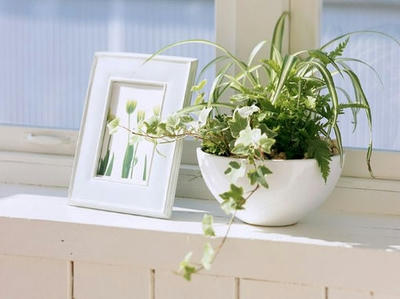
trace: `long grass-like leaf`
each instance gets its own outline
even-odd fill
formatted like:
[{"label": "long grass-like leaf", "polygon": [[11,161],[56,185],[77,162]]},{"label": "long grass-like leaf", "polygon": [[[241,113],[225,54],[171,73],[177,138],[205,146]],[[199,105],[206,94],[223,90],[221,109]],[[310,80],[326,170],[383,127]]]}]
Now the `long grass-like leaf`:
[{"label": "long grass-like leaf", "polygon": [[106,171],[107,166],[109,161],[110,150],[108,148],[107,151],[103,159],[100,159],[99,167],[97,173],[97,175],[104,175]]},{"label": "long grass-like leaf", "polygon": [[121,178],[128,178],[129,176],[132,160],[134,147],[128,143],[126,148],[122,168]]},{"label": "long grass-like leaf", "polygon": [[286,55],[283,61],[282,67],[278,82],[273,94],[271,101],[273,104],[277,100],[281,92],[285,82],[297,59],[295,56],[291,55]]},{"label": "long grass-like leaf", "polygon": [[384,85],[380,75],[379,74],[374,67],[367,63],[362,60],[353,58],[352,58],[341,57],[336,59],[337,62],[356,62],[364,65],[370,69],[376,76],[382,85]]},{"label": "long grass-like leaf", "polygon": [[334,130],[336,139],[336,141],[338,148],[340,156],[340,159],[342,167],[343,167],[344,162],[343,155],[343,149],[341,133],[337,123],[335,123],[334,128],[333,126]]},{"label": "long grass-like leaf", "polygon": [[199,82],[203,76],[206,71],[213,65],[224,60],[229,59],[229,57],[225,55],[220,55],[222,56],[217,56],[217,57],[213,59],[204,66],[200,71],[196,80],[196,82]]},{"label": "long grass-like leaf", "polygon": [[353,118],[353,134],[355,131],[357,126],[358,120],[357,116],[360,107],[354,106],[351,105],[361,105],[358,103],[353,103],[349,94],[346,90],[340,87],[335,87],[340,91],[341,91],[346,98],[347,100],[347,106],[342,106],[345,104],[340,104],[340,107],[346,109],[346,108],[350,108],[352,112]]},{"label": "long grass-like leaf", "polygon": [[144,181],[146,181],[147,177],[147,155],[145,155],[144,166],[143,174],[142,179]]},{"label": "long grass-like leaf", "polygon": [[330,121],[330,127],[328,131],[328,134],[330,134],[331,128],[335,126],[337,122],[338,116],[339,106],[339,102],[338,98],[334,81],[331,74],[324,64],[323,64],[317,60],[313,60],[308,62],[309,64],[314,65],[321,75],[326,83],[327,88],[331,97],[332,103],[333,113],[333,117]]},{"label": "long grass-like leaf", "polygon": [[276,59],[275,54],[276,56],[276,52],[282,53],[282,44],[285,27],[285,23],[286,19],[289,15],[289,12],[284,12],[280,17],[277,22],[274,28],[273,34],[271,42],[270,55],[270,59],[274,60]]},{"label": "long grass-like leaf", "polygon": [[396,43],[400,46],[400,41],[397,40],[397,39],[390,35],[379,31],[369,30],[361,30],[359,31],[355,31],[344,34],[341,35],[329,41],[323,45],[320,49],[322,50],[326,48],[337,41],[355,34],[362,34],[371,33],[381,35],[390,39]]},{"label": "long grass-like leaf", "polygon": [[[247,72],[247,67],[246,63],[245,63],[239,59],[228,50],[222,46],[214,42],[208,41],[209,40],[197,39],[194,39],[190,40],[186,40],[170,44],[162,48],[154,53],[148,58],[143,62],[146,63],[151,60],[156,56],[164,52],[169,49],[173,48],[177,46],[188,44],[202,44],[212,46],[219,50],[231,59],[243,72]],[[254,80],[255,79],[250,76],[247,78],[254,84],[255,84]]]},{"label": "long grass-like leaf", "polygon": [[114,154],[113,152],[112,157],[109,164],[108,163],[107,169],[105,173],[105,176],[111,176],[112,171],[114,162]]},{"label": "long grass-like leaf", "polygon": [[259,52],[268,42],[267,40],[262,40],[264,41],[259,42],[252,50],[249,56],[247,65],[250,67],[253,62],[253,61],[255,57]]},{"label": "long grass-like leaf", "polygon": [[209,97],[209,103],[216,102],[218,102],[218,100],[222,95],[225,92],[226,88],[221,88],[220,84],[224,77],[224,76],[230,69],[233,65],[233,62],[227,64],[219,70],[215,79],[214,80],[210,90]]},{"label": "long grass-like leaf", "polygon": [[368,147],[367,151],[366,162],[367,160],[368,169],[372,177],[373,175],[371,163],[371,158],[373,145],[372,126],[372,116],[370,107],[366,96],[359,80],[358,76],[349,68],[344,68],[344,72],[348,75],[352,83],[354,90],[355,95],[359,100],[359,101],[367,107],[367,108],[362,109],[365,111],[368,123],[370,134],[370,138]]}]

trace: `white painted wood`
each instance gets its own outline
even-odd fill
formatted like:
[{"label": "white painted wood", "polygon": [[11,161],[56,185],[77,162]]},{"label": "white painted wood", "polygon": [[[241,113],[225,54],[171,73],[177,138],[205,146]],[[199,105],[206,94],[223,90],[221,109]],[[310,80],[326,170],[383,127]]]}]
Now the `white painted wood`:
[{"label": "white painted wood", "polygon": [[60,186],[64,187],[68,185],[72,169],[72,156],[54,155],[34,153],[14,152],[6,152],[0,151],[0,182],[5,183],[26,184],[30,184],[46,186]]},{"label": "white painted wood", "polygon": [[[209,274],[218,276],[241,277],[272,281],[288,281],[299,284],[326,286],[349,289],[372,290],[396,295],[400,295],[398,270],[400,266],[400,234],[398,217],[366,215],[317,211],[293,227],[267,228],[246,225],[238,222],[233,225],[229,238]],[[197,259],[205,241],[202,235],[200,221],[204,212],[215,214],[216,232],[220,237],[226,229],[225,223],[227,219],[214,201],[190,200],[177,201],[171,221],[66,206],[66,199],[62,197],[31,195],[14,195],[0,200],[0,234],[5,242],[0,242],[0,254],[9,254],[63,259],[96,263],[120,265],[132,265],[136,267],[169,271],[176,269],[183,256],[190,250],[194,250],[194,258]],[[321,272],[321,265],[330,270]]]},{"label": "white painted wood", "polygon": [[68,261],[54,260],[49,259],[25,257],[7,256],[0,255],[0,298],[9,299],[70,299],[70,270]]},{"label": "white painted wood", "polygon": [[324,204],[321,208],[330,211],[343,211],[347,212],[383,215],[400,215],[400,192],[396,191],[382,190],[371,190],[365,189],[336,187],[331,196]]},{"label": "white painted wood", "polygon": [[235,299],[235,279],[232,277],[220,277],[208,275],[193,275],[191,282],[188,282],[181,277],[169,271],[160,271],[156,270],[155,275],[155,299],[189,299],[193,298],[198,299],[208,299],[212,298],[225,299]]},{"label": "white painted wood", "polygon": [[[29,127],[9,126],[0,125],[0,151],[10,151],[25,152],[46,154],[69,155],[73,155],[74,153],[78,135],[78,131],[74,130],[65,130],[49,129]],[[29,138],[30,134],[33,137],[45,136],[59,138],[62,142],[58,144],[40,144],[32,142],[32,138]]]},{"label": "white painted wood", "polygon": [[[216,0],[216,41],[230,50],[234,54],[246,61],[253,47],[259,42],[263,40],[271,40],[276,21],[284,11],[289,11],[289,0],[248,0],[244,1],[240,0]],[[288,33],[284,40],[284,46],[287,52],[288,44]]]},{"label": "white painted wood", "polygon": [[320,20],[321,16],[322,0],[304,0],[300,1],[296,0],[290,0],[290,52],[293,53],[306,49],[312,49],[320,47]]},{"label": "white painted wood", "polygon": [[303,285],[290,283],[278,282],[261,281],[245,279],[240,279],[240,299],[287,299],[291,298],[302,299],[325,299],[325,288],[320,286]]},{"label": "white painted wood", "polygon": [[364,291],[342,289],[340,289],[328,287],[328,298],[331,299],[373,299],[373,295],[372,292],[364,290]]},{"label": "white painted wood", "polygon": [[400,295],[388,295],[384,293],[374,293],[373,295],[373,299],[400,299]]},{"label": "white painted wood", "polygon": [[[374,151],[371,158],[371,163],[375,177],[377,178],[393,180],[400,180],[400,152]],[[347,176],[369,178],[371,177],[368,171],[365,160],[366,158],[365,154],[365,150],[358,150],[346,149],[346,159],[343,171],[343,176]]]},{"label": "white painted wood", "polygon": [[120,266],[79,262],[74,262],[74,299],[120,299],[141,298],[145,299],[149,298],[150,280],[150,271],[146,269],[142,269],[129,266]]}]

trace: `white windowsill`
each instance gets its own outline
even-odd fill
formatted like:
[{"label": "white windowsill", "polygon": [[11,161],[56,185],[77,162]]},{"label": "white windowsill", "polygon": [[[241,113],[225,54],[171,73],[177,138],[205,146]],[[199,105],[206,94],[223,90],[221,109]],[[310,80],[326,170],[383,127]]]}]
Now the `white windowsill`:
[{"label": "white windowsill", "polygon": [[[128,264],[168,270],[176,269],[177,265],[187,251],[193,250],[197,259],[205,240],[201,234],[200,222],[204,211],[215,215],[217,235],[221,236],[226,228],[225,222],[227,218],[221,211],[215,201],[181,199],[176,202],[171,220],[164,220],[67,206],[66,190],[61,188],[48,188],[18,185],[0,185],[0,255],[19,255],[114,264]],[[285,281],[297,281],[315,285],[328,285],[342,287],[361,288],[398,292],[398,272],[400,268],[400,221],[398,216],[383,216],[348,213],[319,209],[294,226],[274,228],[252,226],[237,222],[233,225],[230,236],[210,273],[217,275],[243,277],[268,280],[268,277],[277,277]]]}]

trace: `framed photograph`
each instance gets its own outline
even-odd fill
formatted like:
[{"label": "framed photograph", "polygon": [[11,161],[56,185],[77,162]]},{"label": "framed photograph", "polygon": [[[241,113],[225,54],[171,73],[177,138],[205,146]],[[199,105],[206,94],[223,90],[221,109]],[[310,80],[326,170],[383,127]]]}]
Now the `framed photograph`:
[{"label": "framed photograph", "polygon": [[[71,205],[163,218],[170,217],[175,194],[182,149],[182,142],[159,144],[156,151],[154,143],[146,139],[130,134],[129,130],[135,130],[150,118],[164,119],[190,102],[190,88],[193,83],[197,65],[197,59],[165,56],[158,56],[145,63],[149,55],[139,54],[105,53],[96,53],[90,78],[85,108],[83,115],[69,192],[69,201]],[[108,121],[119,118],[119,129],[111,132],[107,126]]]}]

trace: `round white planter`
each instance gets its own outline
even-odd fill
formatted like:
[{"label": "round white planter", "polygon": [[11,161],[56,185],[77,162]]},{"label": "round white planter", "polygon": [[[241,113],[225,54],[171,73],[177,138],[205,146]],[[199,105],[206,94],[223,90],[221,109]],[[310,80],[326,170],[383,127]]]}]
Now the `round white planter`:
[{"label": "round white planter", "polygon": [[[316,208],[324,202],[333,190],[340,176],[342,170],[339,156],[334,156],[330,164],[330,173],[326,184],[323,179],[319,168],[315,159],[289,160],[269,160],[264,162],[266,166],[273,172],[268,176],[267,181],[269,185],[268,189],[261,187],[252,195],[246,203],[243,210],[237,211],[236,217],[247,223],[251,224],[269,226],[282,226],[295,224],[310,211]],[[218,156],[206,153],[199,148],[197,150],[197,156],[202,175],[208,188],[217,200],[221,202],[220,194],[229,190],[231,182],[224,172],[228,167],[229,162],[234,160],[241,161],[238,159]],[[255,188],[249,184],[247,178],[240,178],[236,184],[244,188],[245,192]]]}]

